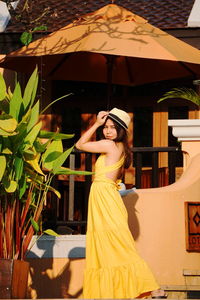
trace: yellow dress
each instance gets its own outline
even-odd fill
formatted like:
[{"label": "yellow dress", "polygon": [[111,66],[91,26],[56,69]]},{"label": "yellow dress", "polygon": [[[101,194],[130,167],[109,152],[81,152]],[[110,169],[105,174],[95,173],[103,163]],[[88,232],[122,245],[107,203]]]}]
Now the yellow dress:
[{"label": "yellow dress", "polygon": [[86,239],[86,267],[84,273],[83,294],[83,298],[134,298],[146,292],[158,289],[159,287],[146,263],[138,254],[135,248],[134,240],[128,226],[128,217],[126,209],[122,199],[117,189],[117,183],[106,177],[106,173],[110,172],[119,168],[123,165],[124,157],[116,163],[110,166],[105,166],[105,155],[101,154],[95,164],[95,177],[90,190],[88,213],[88,221]]}]

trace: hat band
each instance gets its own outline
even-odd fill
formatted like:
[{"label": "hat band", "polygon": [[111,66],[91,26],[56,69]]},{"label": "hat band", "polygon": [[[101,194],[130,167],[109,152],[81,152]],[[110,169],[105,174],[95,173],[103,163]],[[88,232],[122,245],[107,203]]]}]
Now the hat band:
[{"label": "hat band", "polygon": [[119,123],[121,126],[127,129],[128,129],[128,128],[125,122],[122,120],[117,116],[111,113],[109,113],[108,116],[109,118],[109,116]]}]

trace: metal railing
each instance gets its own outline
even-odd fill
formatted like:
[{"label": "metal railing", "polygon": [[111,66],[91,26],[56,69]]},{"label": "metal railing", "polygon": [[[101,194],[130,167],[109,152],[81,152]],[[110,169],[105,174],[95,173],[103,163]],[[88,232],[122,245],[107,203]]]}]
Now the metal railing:
[{"label": "metal railing", "polygon": [[167,152],[168,154],[168,184],[175,182],[175,170],[176,166],[175,157],[174,153],[182,153],[180,149],[177,147],[136,147],[131,149],[134,154],[135,170],[135,184],[136,188],[141,188],[142,169],[143,165],[142,161],[142,157],[144,153],[151,153],[152,155],[152,174],[151,179],[152,177],[152,183],[151,187],[158,187],[159,185],[159,163],[158,156],[159,158],[159,153]]}]

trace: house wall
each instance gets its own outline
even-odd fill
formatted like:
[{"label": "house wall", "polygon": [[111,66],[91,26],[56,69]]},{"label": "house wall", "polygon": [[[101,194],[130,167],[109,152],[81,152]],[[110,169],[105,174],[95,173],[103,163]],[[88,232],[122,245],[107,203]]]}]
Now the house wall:
[{"label": "house wall", "polygon": [[146,261],[148,262],[160,284],[164,286],[186,286],[184,274],[185,270],[190,270],[191,273],[200,268],[200,253],[195,251],[190,252],[186,250],[186,221],[185,202],[200,202],[200,175],[199,170],[200,156],[199,152],[200,146],[200,141],[193,142],[183,142],[183,150],[187,156],[185,170],[180,179],[173,184],[162,188],[146,189],[139,189],[132,193],[128,194],[124,199],[126,205],[129,213],[130,227],[137,244],[138,250]]}]

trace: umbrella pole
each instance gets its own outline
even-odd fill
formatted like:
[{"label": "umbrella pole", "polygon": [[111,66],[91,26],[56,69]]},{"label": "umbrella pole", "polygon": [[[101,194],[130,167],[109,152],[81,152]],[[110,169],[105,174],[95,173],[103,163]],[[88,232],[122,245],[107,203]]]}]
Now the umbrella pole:
[{"label": "umbrella pole", "polygon": [[110,110],[110,104],[112,96],[112,76],[113,70],[114,56],[112,55],[106,55],[107,67],[107,110]]}]

